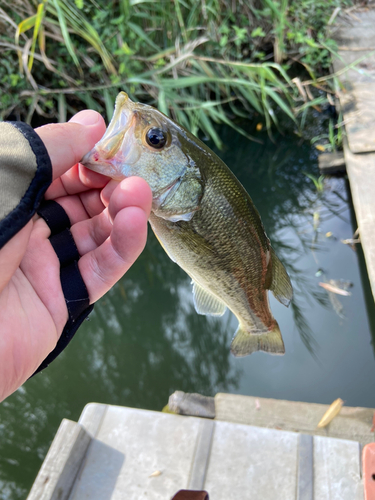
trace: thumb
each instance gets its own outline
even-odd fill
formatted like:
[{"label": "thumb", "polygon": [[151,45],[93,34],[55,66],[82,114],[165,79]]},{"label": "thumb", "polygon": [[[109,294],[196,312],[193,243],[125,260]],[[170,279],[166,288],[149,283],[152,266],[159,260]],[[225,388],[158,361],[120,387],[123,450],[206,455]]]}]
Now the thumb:
[{"label": "thumb", "polygon": [[56,179],[81,160],[84,155],[91,150],[104,134],[106,126],[103,118],[98,112],[91,110],[84,110],[73,116],[69,122],[49,124],[35,129],[35,131],[40,137],[45,145],[50,157],[53,169],[53,179]]}]

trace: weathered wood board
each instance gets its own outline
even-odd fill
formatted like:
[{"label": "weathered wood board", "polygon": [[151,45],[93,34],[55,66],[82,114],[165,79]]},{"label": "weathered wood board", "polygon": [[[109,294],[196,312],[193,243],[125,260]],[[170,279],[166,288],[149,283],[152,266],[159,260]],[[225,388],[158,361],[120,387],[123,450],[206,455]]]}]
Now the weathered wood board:
[{"label": "weathered wood board", "polygon": [[262,398],[230,394],[218,393],[215,397],[216,420],[226,421],[263,427],[297,432],[356,441],[364,445],[374,441],[374,432],[371,431],[374,409],[358,407],[343,407],[340,412],[327,427],[318,429],[317,424],[328,409],[329,405]]},{"label": "weathered wood board", "polygon": [[375,124],[375,8],[368,7],[354,10],[350,15],[339,19],[331,34],[336,40],[339,46],[338,55],[333,64],[335,72],[338,72],[341,89],[338,93],[340,105],[343,115],[347,139],[344,143],[344,150],[347,174],[349,178],[355,212],[373,295],[375,299]]},{"label": "weathered wood board", "polygon": [[323,174],[330,175],[341,174],[346,172],[346,166],[343,152],[333,152],[331,153],[323,153],[318,156],[319,171]]},{"label": "weathered wood board", "polygon": [[[204,489],[208,491],[211,500],[228,500],[232,499],[251,500],[323,500],[327,499],[354,500],[363,500],[363,489],[360,464],[360,447],[358,442],[315,436],[304,436],[297,433],[228,422],[91,403],[86,407],[78,423],[62,426],[52,445],[33,487],[31,498],[78,500],[168,500],[180,489]],[[67,464],[75,473],[69,475],[69,485],[62,496],[56,496],[55,491],[45,489],[46,471],[54,470],[54,484],[62,484],[66,476]],[[77,453],[77,447],[70,446],[71,452],[66,455],[66,444],[75,441],[71,439],[72,429],[74,434],[84,432],[91,440],[84,453]],[[64,428],[69,432],[64,440]]]},{"label": "weathered wood board", "polygon": [[349,147],[344,147],[345,160],[347,165],[347,172],[349,180],[353,203],[355,210],[359,233],[364,254],[371,287],[373,296],[375,299],[375,153],[360,154],[353,154]]},{"label": "weathered wood board", "polygon": [[347,137],[350,149],[352,153],[375,152],[375,80],[374,82],[364,83],[353,82],[345,85],[345,90],[338,93],[340,101],[340,105],[343,115]]},{"label": "weathered wood board", "polygon": [[91,437],[82,426],[70,420],[64,419],[61,424],[58,430],[52,445],[46,457],[27,499],[28,500],[68,500],[70,494],[88,448],[91,441]]},{"label": "weathered wood board", "polygon": [[375,24],[375,9],[367,8],[365,9],[358,9],[350,16],[339,18],[332,34],[338,44],[338,58],[333,59],[334,71],[339,73],[339,77],[341,88],[338,93],[350,149],[354,153],[375,152]]}]

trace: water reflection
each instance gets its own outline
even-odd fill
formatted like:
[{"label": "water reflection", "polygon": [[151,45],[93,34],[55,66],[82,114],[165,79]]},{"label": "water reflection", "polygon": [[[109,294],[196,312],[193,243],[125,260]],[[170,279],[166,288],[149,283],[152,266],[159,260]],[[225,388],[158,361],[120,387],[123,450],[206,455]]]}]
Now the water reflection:
[{"label": "water reflection", "polygon": [[[374,405],[371,399],[375,383],[375,366],[372,353],[369,349],[371,326],[368,322],[356,253],[339,241],[344,238],[350,238],[356,227],[351,222],[345,181],[341,179],[328,182],[322,195],[318,193],[312,181],[303,172],[317,174],[315,153],[309,144],[292,135],[275,135],[273,143],[264,135],[264,145],[250,143],[230,130],[222,129],[220,133],[224,143],[230,145],[221,155],[234,171],[250,194],[262,217],[263,223],[277,253],[286,266],[292,279],[295,295],[289,310],[271,298],[271,307],[283,333],[287,353],[283,358],[256,353],[246,358],[236,359],[229,354],[230,341],[237,326],[237,319],[228,311],[221,319],[197,315],[193,305],[190,280],[184,272],[168,258],[151,233],[143,255],[118,285],[97,304],[90,320],[85,323],[70,346],[44,373],[35,377],[0,406],[0,500],[17,500],[25,497],[62,418],[77,419],[86,403],[93,401],[159,410],[166,404],[169,395],[176,390],[213,395],[220,390],[260,396],[330,403],[339,396],[352,405]],[[347,319],[342,318],[335,312],[327,292],[319,286],[319,281],[341,278],[354,282],[352,297],[338,297]],[[370,294],[368,309],[373,311],[373,301]],[[364,273],[364,292],[368,292]]]}]

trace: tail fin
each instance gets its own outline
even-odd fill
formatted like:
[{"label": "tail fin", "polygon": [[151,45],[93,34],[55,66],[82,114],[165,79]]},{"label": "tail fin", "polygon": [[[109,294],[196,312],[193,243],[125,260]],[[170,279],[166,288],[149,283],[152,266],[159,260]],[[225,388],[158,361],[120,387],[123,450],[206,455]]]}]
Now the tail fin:
[{"label": "tail fin", "polygon": [[283,355],[285,352],[284,342],[276,320],[273,330],[260,334],[252,334],[240,324],[237,330],[234,338],[231,344],[231,351],[234,356],[241,357],[248,355],[259,350],[274,354]]}]

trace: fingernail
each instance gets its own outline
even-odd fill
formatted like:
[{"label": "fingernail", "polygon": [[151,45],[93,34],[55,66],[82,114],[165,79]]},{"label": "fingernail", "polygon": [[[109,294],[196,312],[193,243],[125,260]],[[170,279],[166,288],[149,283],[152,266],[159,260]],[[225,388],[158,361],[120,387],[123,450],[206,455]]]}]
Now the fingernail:
[{"label": "fingernail", "polygon": [[89,126],[97,124],[101,118],[101,115],[97,112],[93,110],[84,110],[79,112],[70,119],[69,122],[77,123],[83,125]]}]

